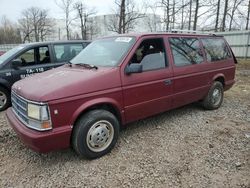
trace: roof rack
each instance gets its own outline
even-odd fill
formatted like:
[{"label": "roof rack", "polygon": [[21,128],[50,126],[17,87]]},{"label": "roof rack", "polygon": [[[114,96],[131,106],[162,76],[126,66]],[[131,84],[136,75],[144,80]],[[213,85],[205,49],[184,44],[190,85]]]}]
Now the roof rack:
[{"label": "roof rack", "polygon": [[216,35],[212,32],[201,31],[193,30],[189,30],[175,29],[171,29],[170,32],[173,33],[188,33],[193,34],[191,33],[199,34],[203,34]]}]

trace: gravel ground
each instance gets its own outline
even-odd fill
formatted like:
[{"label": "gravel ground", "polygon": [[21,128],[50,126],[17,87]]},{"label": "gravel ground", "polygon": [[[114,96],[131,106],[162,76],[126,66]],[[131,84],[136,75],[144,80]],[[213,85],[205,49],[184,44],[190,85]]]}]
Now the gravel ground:
[{"label": "gravel ground", "polygon": [[205,111],[197,104],[193,104],[161,114],[157,116],[133,123],[127,128],[121,132],[120,138],[116,146],[111,153],[99,159],[91,161],[79,158],[71,149],[44,154],[38,154],[26,148],[19,140],[14,132],[7,124],[4,112],[0,113],[0,187],[97,187],[219,187],[250,187],[250,66],[250,62],[239,62],[237,73],[237,81],[235,86],[229,91],[225,93],[224,103],[220,109],[213,111]]}]

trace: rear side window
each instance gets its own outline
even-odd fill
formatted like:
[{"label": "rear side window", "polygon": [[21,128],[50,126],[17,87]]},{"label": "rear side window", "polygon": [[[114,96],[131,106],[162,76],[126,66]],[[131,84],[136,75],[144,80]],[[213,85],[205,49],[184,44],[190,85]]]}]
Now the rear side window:
[{"label": "rear side window", "polygon": [[196,38],[188,38],[176,37],[172,37],[174,38],[169,38],[170,45],[172,52],[175,66],[183,66],[195,64],[199,64],[199,63],[203,62],[203,57],[202,52],[200,48],[199,40]]},{"label": "rear side window", "polygon": [[207,59],[207,61],[212,62],[220,60],[223,60],[231,57],[231,55],[229,51],[229,49],[224,40],[220,38],[205,38],[201,39],[202,42],[206,53]]},{"label": "rear side window", "polygon": [[81,44],[57,44],[59,45],[54,45],[54,49],[57,62],[63,62],[68,61],[75,57],[76,55],[80,53],[83,48],[83,45]]},{"label": "rear side window", "polygon": [[48,63],[52,62],[50,60],[50,55],[48,46],[43,46],[45,47],[39,47],[39,51],[37,52],[39,52],[39,56],[38,57],[39,63],[46,64],[44,63]]}]

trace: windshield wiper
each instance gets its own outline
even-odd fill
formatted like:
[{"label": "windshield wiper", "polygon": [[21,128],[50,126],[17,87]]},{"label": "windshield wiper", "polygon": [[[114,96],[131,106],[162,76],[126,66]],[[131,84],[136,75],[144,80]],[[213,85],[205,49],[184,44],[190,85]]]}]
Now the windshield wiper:
[{"label": "windshield wiper", "polygon": [[89,64],[81,63],[78,63],[74,65],[77,65],[82,66],[86,68],[93,69],[93,68],[97,70],[99,68],[97,66]]},{"label": "windshield wiper", "polygon": [[69,61],[65,64],[69,65],[69,67],[72,67],[72,62]]}]

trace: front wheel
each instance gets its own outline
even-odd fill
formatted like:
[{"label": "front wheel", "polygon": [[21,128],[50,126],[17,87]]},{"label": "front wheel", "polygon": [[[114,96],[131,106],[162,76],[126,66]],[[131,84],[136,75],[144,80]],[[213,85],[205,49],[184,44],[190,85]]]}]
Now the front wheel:
[{"label": "front wheel", "polygon": [[0,111],[2,111],[6,109],[10,106],[10,92],[6,89],[0,86]]},{"label": "front wheel", "polygon": [[75,125],[73,132],[72,139],[72,144],[74,149],[79,156],[84,157],[91,159],[98,158],[110,152],[115,145],[117,141],[119,134],[119,123],[117,119],[113,114],[108,111],[104,110],[94,110],[88,112],[80,117],[80,118]]},{"label": "front wheel", "polygon": [[220,107],[223,101],[224,94],[224,90],[223,86],[221,82],[215,81],[211,87],[207,95],[203,101],[203,106],[205,109],[212,110],[216,109]]}]

